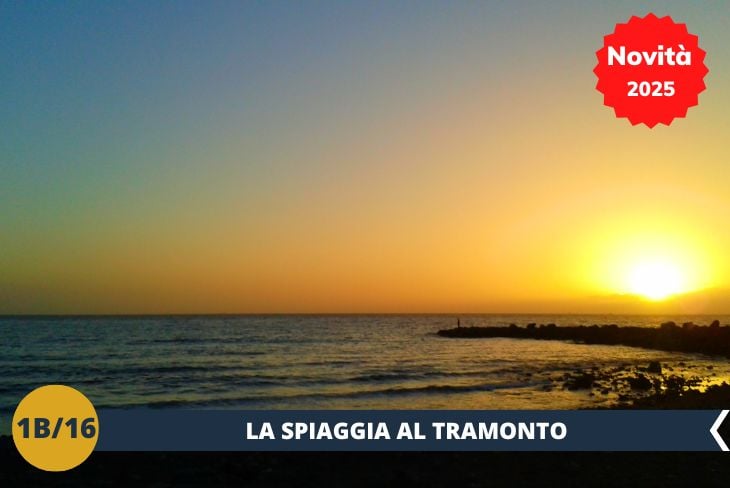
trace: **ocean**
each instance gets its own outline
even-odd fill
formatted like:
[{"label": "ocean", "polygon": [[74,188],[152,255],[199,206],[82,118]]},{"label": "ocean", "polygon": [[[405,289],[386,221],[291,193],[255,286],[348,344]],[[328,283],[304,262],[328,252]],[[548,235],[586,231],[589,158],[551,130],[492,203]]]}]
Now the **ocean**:
[{"label": "ocean", "polygon": [[[248,315],[240,316],[0,317],[0,433],[8,433],[12,414],[18,402],[31,390],[44,384],[66,384],[81,390],[97,408],[122,408],[142,406],[156,408],[305,409],[571,409],[611,404],[616,398],[560,388],[557,379],[576,370],[647,364],[651,361],[686,365],[685,375],[711,372],[716,381],[730,380],[730,366],[724,358],[614,346],[586,345],[563,342],[504,339],[451,339],[438,337],[434,332],[457,325],[455,315]],[[730,317],[691,316],[683,317],[596,315],[461,315],[461,326],[555,323],[559,325],[604,324],[655,326],[667,320],[708,324],[717,317],[723,324],[730,323]]]}]

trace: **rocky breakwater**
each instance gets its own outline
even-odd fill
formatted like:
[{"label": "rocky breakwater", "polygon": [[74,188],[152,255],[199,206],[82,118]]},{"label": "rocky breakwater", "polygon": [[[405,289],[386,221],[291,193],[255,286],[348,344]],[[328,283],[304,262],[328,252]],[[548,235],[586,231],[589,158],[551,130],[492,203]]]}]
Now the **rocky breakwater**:
[{"label": "rocky breakwater", "polygon": [[618,326],[614,324],[583,326],[558,326],[554,324],[545,324],[539,325],[532,323],[522,327],[513,324],[508,327],[460,327],[441,330],[436,333],[441,337],[454,338],[503,338],[568,341],[586,344],[619,345],[638,347],[658,350],[705,354],[730,357],[730,325],[720,325],[719,321],[715,321],[705,327],[692,323],[679,325],[673,322],[666,322],[655,328],[650,327]]}]

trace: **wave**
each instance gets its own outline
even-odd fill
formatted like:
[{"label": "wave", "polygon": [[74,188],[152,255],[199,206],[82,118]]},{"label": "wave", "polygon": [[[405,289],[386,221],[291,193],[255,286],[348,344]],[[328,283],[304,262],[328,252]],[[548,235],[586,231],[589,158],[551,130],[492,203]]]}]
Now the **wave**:
[{"label": "wave", "polygon": [[356,390],[345,392],[323,392],[286,395],[246,396],[224,398],[152,400],[145,402],[139,402],[122,405],[100,405],[100,408],[128,408],[135,407],[158,408],[183,407],[228,407],[275,403],[291,404],[311,400],[359,399],[380,396],[425,395],[461,394],[465,393],[484,392],[506,389],[519,389],[536,387],[538,383],[521,383],[484,383],[465,385],[441,384],[434,384],[422,386],[387,388],[368,390]]},{"label": "wave", "polygon": [[[129,341],[126,345],[139,346],[144,346],[154,344],[164,344],[181,345],[190,344],[211,346],[214,345],[225,345],[248,344],[252,341],[248,338],[201,338],[179,337],[177,338],[167,338],[145,339],[141,339]],[[244,351],[239,352],[243,355],[257,355],[266,354],[262,351]]]},{"label": "wave", "polygon": [[[444,378],[467,377],[481,377],[485,376],[485,371],[427,371],[423,372],[411,371],[402,371],[400,372],[390,372],[366,373],[349,377],[348,381],[367,383],[371,382],[376,383],[415,380],[419,380],[431,378]],[[486,372],[491,374],[491,371]]]}]

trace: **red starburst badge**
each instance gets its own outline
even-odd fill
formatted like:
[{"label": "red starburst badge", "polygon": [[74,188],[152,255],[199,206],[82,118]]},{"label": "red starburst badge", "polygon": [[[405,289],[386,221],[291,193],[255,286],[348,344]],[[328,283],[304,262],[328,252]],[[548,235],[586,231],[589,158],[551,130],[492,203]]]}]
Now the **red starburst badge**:
[{"label": "red starburst badge", "polygon": [[598,77],[596,89],[604,94],[604,105],[614,108],[616,117],[627,117],[633,126],[642,123],[651,128],[659,123],[670,125],[675,117],[684,118],[689,108],[698,104],[698,96],[706,87],[703,79],[709,69],[704,65],[705,53],[698,45],[698,36],[689,33],[685,23],[676,23],[668,16],[659,18],[650,12],[644,19],[634,16],[625,24],[617,24],[614,33],[604,36],[604,46],[596,52],[598,63],[593,71]]}]

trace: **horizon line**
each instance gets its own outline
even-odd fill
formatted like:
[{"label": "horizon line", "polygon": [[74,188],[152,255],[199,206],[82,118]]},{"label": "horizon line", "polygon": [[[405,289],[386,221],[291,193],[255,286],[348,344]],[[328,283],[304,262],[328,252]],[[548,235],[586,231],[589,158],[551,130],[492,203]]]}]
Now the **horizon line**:
[{"label": "horizon line", "polygon": [[589,312],[585,313],[579,312],[226,312],[158,313],[153,313],[20,313],[0,314],[0,319],[25,318],[136,318],[159,317],[229,317],[302,316],[448,316],[452,317],[465,316],[507,315],[516,316],[535,316],[539,315],[552,316],[560,315],[569,316],[708,316],[730,316],[730,312],[714,313],[662,313],[640,312],[628,313],[606,312]]}]

